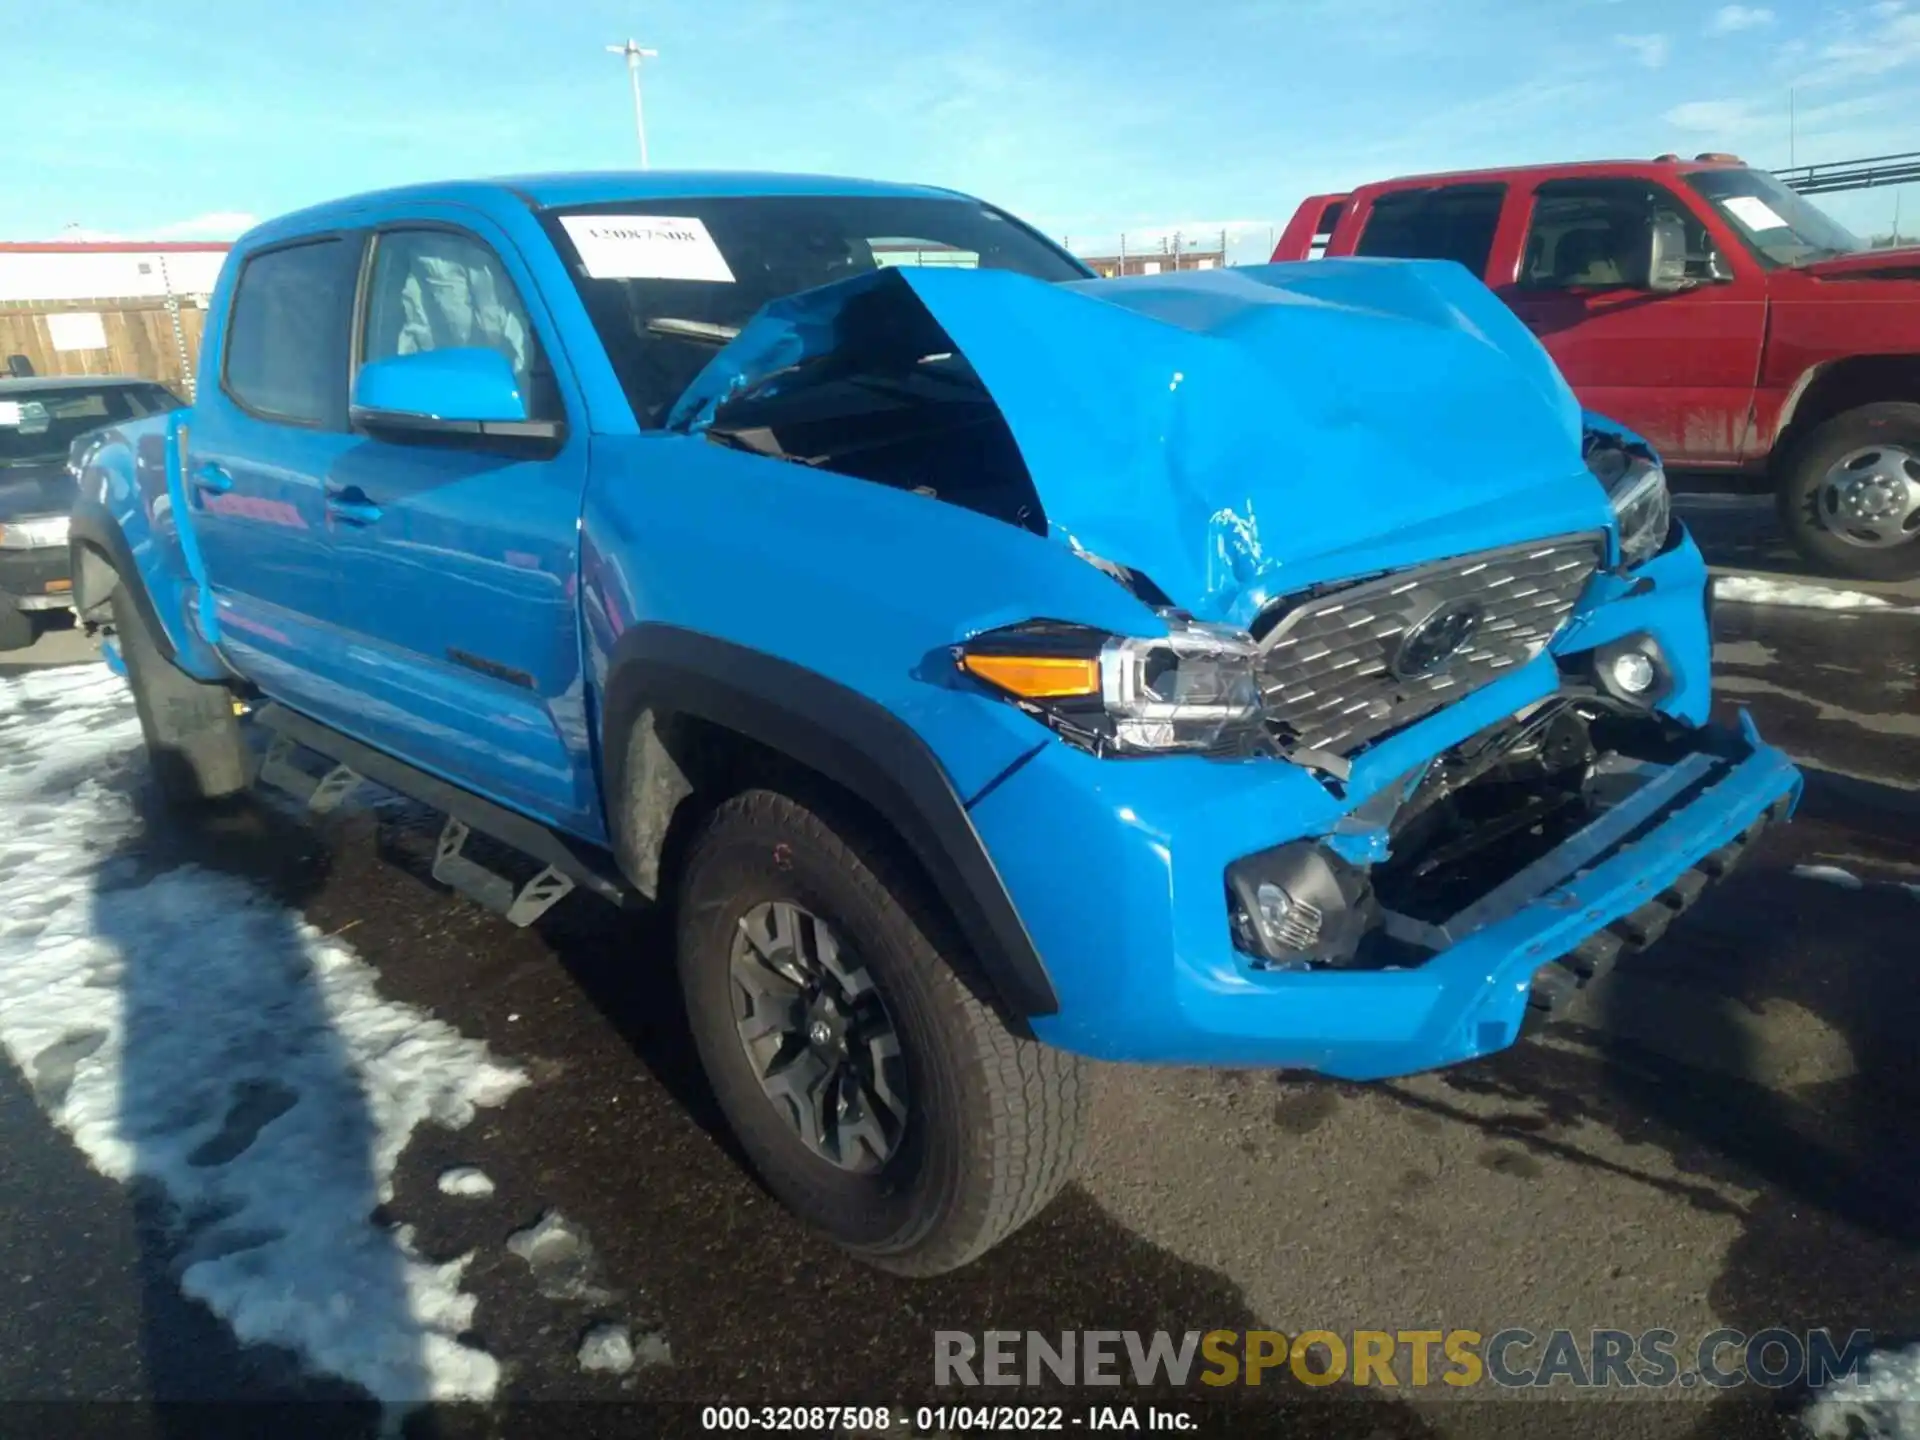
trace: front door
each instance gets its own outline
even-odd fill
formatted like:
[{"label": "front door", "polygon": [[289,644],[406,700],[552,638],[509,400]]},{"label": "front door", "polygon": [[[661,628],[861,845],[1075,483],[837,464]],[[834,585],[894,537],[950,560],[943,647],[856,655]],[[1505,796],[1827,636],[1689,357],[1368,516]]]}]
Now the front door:
[{"label": "front door", "polygon": [[182,477],[187,525],[196,536],[217,606],[220,645],[234,664],[273,697],[332,723],[344,709],[340,677],[344,657],[333,615],[336,590],[323,482],[336,460],[356,443],[347,426],[348,342],[363,236],[322,235],[253,253],[244,260],[230,305],[207,349],[223,357],[220,376],[206,376],[185,432]]},{"label": "front door", "polygon": [[[1766,313],[1765,283],[1745,256],[1721,256],[1693,211],[1665,188],[1642,180],[1607,179],[1546,181],[1534,191],[1527,239],[1515,283],[1498,287],[1500,295],[1542,341],[1585,406],[1629,426],[1652,442],[1669,464],[1724,466],[1739,462],[1759,368]],[[1647,265],[1652,227],[1678,225],[1686,237],[1689,289],[1662,292],[1650,289]]]},{"label": "front door", "polygon": [[402,442],[356,434],[324,477],[339,597],[336,612],[356,651],[355,682],[366,701],[352,729],[361,739],[514,808],[594,840],[604,836],[587,733],[577,611],[578,537],[588,442],[583,408],[553,364],[552,328],[519,257],[505,237],[470,212],[448,210],[445,217],[423,213],[376,230],[367,276],[355,363],[439,348],[486,345],[510,359],[534,419],[572,420],[562,441],[541,454],[519,443],[443,437]]}]

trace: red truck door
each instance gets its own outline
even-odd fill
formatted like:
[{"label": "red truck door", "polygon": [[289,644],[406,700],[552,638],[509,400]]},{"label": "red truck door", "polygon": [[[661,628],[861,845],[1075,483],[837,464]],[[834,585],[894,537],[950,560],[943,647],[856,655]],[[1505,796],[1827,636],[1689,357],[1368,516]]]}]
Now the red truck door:
[{"label": "red truck door", "polygon": [[[1654,180],[1620,177],[1550,179],[1513,195],[1512,203],[1527,210],[1524,243],[1500,263],[1512,269],[1487,281],[1541,339],[1585,406],[1626,424],[1650,440],[1671,464],[1730,467],[1741,460],[1764,338],[1767,284],[1748,256],[1718,248],[1693,205]],[[1656,290],[1648,274],[1649,237],[1656,223],[1677,224],[1685,232],[1687,289]]]}]

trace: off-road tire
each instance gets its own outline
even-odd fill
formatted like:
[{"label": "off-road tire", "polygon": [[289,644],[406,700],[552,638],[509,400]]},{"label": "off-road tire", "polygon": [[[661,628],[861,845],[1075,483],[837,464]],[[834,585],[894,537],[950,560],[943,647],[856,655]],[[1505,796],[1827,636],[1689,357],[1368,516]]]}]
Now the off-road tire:
[{"label": "off-road tire", "polygon": [[123,580],[110,597],[114,631],[135,703],[157,788],[168,804],[189,808],[245,790],[250,780],[245,745],[234,710],[232,693],[224,686],[202,682],[182,672],[163,655]]},{"label": "off-road tire", "polygon": [[[750,790],[719,806],[693,841],[678,881],[677,960],[693,1037],[717,1099],[749,1161],[770,1191],[803,1221],[880,1269],[908,1276],[938,1275],[969,1263],[1037,1214],[1071,1176],[1083,1136],[1081,1062],[1015,1031],[999,1015],[976,964],[917,871],[901,863],[875,827],[823,796],[803,800],[771,790]],[[798,905],[827,922],[867,969],[894,1023],[906,1065],[910,1113],[897,1150],[872,1174],[846,1171],[810,1150],[765,1093],[737,1033],[730,961],[739,920],[754,906],[779,899]]]},{"label": "off-road tire", "polygon": [[22,650],[31,646],[37,637],[37,627],[32,614],[15,608],[0,598],[0,653]]},{"label": "off-road tire", "polygon": [[1826,570],[1862,580],[1891,581],[1920,578],[1920,533],[1901,545],[1881,549],[1852,544],[1834,534],[1821,520],[1816,495],[1829,469],[1848,453],[1876,444],[1897,444],[1920,456],[1920,403],[1880,402],[1861,406],[1825,421],[1792,445],[1780,468],[1777,498],[1781,521],[1789,540],[1809,561]]}]

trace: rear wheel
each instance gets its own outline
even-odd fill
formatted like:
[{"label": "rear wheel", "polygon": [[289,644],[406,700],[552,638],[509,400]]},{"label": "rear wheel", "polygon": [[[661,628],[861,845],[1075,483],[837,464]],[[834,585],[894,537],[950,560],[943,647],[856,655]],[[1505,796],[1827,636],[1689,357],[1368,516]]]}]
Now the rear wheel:
[{"label": "rear wheel", "polygon": [[1782,519],[1790,539],[1810,562],[1854,578],[1892,581],[1920,577],[1920,404],[1888,402],[1862,406],[1822,423],[1797,444],[1788,458],[1779,493]]},{"label": "rear wheel", "polygon": [[906,1275],[936,1275],[970,1262],[1039,1212],[1071,1175],[1082,1135],[1080,1062],[1011,1030],[988,1000],[971,957],[920,883],[861,823],[780,793],[756,789],[721,805],[694,843],[679,884],[678,959],[692,1031],[715,1094],[749,1159],[770,1190],[801,1219],[875,1266]]},{"label": "rear wheel", "polygon": [[203,682],[182,672],[163,655],[123,579],[110,598],[114,628],[158,788],[169,804],[194,805],[236,793],[249,785],[247,753],[230,691],[222,685]]}]

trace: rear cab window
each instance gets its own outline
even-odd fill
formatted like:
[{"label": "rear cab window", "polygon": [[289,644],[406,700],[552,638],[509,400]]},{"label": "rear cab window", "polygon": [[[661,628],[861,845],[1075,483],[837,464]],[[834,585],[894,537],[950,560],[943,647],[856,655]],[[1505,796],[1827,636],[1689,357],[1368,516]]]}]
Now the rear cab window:
[{"label": "rear cab window", "polygon": [[1485,278],[1507,191],[1505,184],[1473,184],[1387,192],[1372,199],[1354,253],[1359,256],[1456,261],[1477,278]]},{"label": "rear cab window", "polygon": [[237,280],[224,343],[222,390],[241,408],[259,419],[311,428],[346,429],[348,353],[361,246],[357,239],[327,236],[256,252],[247,258]]}]

